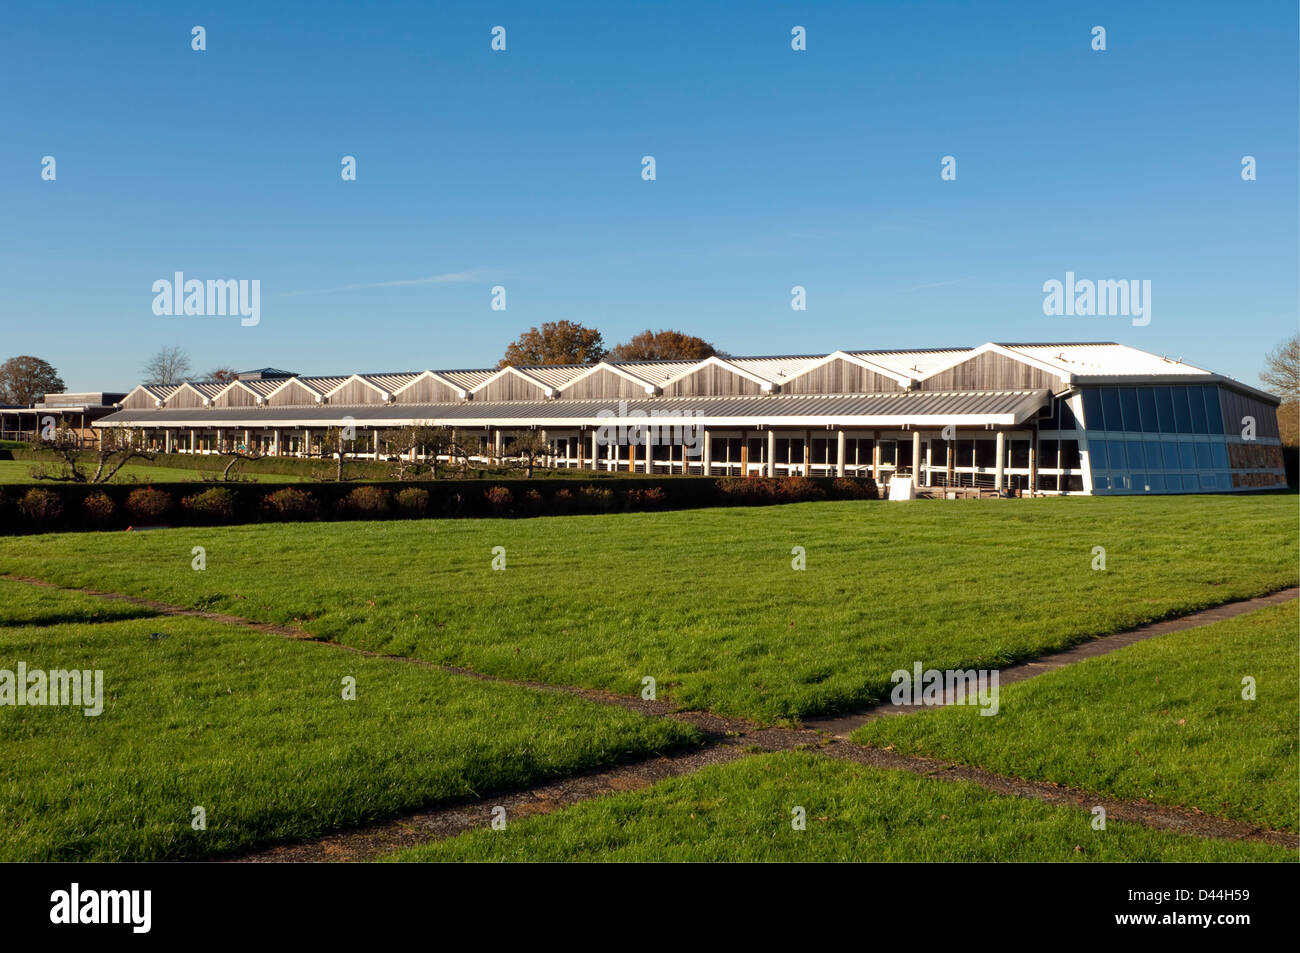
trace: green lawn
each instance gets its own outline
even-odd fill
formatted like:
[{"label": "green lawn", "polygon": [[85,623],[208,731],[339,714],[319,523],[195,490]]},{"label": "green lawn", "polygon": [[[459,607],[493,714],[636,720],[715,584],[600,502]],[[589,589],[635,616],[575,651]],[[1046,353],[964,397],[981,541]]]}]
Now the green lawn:
[{"label": "green lawn", "polygon": [[[1296,831],[1300,804],[1297,799],[1300,664],[1295,646],[1300,619],[1295,601],[1201,628],[1162,636],[1002,689],[997,716],[980,716],[976,707],[956,706],[871,722],[854,734],[857,741],[984,767],[999,773],[1055,782],[1117,797],[1185,806],[1278,829]],[[1256,701],[1242,700],[1242,678],[1248,675],[1256,679]]]},{"label": "green lawn", "polygon": [[81,622],[86,623],[148,617],[156,614],[153,610],[126,602],[108,600],[78,593],[57,592],[49,589],[11,580],[0,579],[0,627],[7,627]]},{"label": "green lawn", "polygon": [[[661,783],[646,790],[584,802],[556,814],[508,820],[505,830],[480,829],[451,839],[401,851],[387,859],[401,861],[1135,861],[1295,861],[1295,851],[1254,843],[1205,840],[1110,820],[1104,832],[1091,829],[1091,813],[1026,799],[994,795],[970,783],[944,781],[850,764],[807,753],[783,753],[748,758]],[[792,808],[805,809],[806,829],[794,830]]]},{"label": "green lawn", "polygon": [[[890,673],[918,661],[935,668],[995,666],[1155,619],[1296,583],[1295,496],[1157,498],[815,503],[786,506],[510,520],[411,521],[188,528],[137,534],[58,534],[0,539],[0,570],[279,622],[298,622],[320,637],[500,675],[637,693],[648,675],[674,704],[774,720],[856,706],[888,695]],[[207,547],[207,572],[191,571],[191,548]],[[1094,545],[1107,548],[1107,571],[1091,571]],[[791,570],[793,546],[806,548],[807,570]],[[493,546],[506,549],[506,570],[492,571]]]},{"label": "green lawn", "polygon": [[[113,483],[134,482],[145,484],[150,483],[200,482],[203,473],[219,476],[224,468],[225,460],[215,457],[212,465],[205,471],[154,465],[147,463],[125,465],[113,478]],[[58,485],[55,481],[35,480],[32,476],[33,468],[44,465],[38,461],[16,460],[0,460],[0,485],[19,484]],[[278,483],[299,482],[304,478],[299,476],[243,472],[237,464],[234,475],[256,482],[274,482]],[[89,465],[89,472],[94,473],[95,464]],[[53,469],[52,464],[44,464],[48,468]]]},{"label": "green lawn", "polygon": [[[555,693],[538,692],[452,675],[398,661],[367,659],[321,643],[301,642],[197,619],[160,618],[0,626],[0,669],[102,669],[105,709],[95,718],[68,707],[0,706],[0,861],[147,860],[205,857],[308,837],[405,813],[422,807],[599,768],[625,758],[695,742],[696,732],[675,722],[651,719]],[[44,613],[51,618],[75,618],[86,610],[82,600],[46,590]],[[207,831],[191,829],[193,806],[206,808]],[[344,676],[356,678],[356,701],[342,699]],[[30,607],[8,617],[31,617]]]}]

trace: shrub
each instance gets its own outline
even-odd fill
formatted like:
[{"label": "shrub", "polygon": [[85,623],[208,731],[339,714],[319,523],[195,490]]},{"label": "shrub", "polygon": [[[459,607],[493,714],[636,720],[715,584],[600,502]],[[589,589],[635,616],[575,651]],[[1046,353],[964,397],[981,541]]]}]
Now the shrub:
[{"label": "shrub", "polygon": [[855,478],[841,477],[834,480],[833,488],[837,496],[846,499],[878,499],[878,489],[873,479],[869,477],[865,478]]},{"label": "shrub", "polygon": [[510,491],[507,487],[494,486],[484,492],[484,496],[495,514],[499,515],[505,512],[514,499]]},{"label": "shrub", "polygon": [[778,481],[775,495],[780,499],[793,502],[821,499],[825,496],[824,491],[811,479],[801,476],[793,476]]},{"label": "shrub", "polygon": [[569,489],[565,488],[557,491],[551,496],[551,507],[554,512],[561,513],[567,513],[572,511],[576,502],[574,495]]},{"label": "shrub", "polygon": [[423,517],[428,509],[429,501],[429,494],[427,490],[415,487],[409,487],[396,492],[394,499],[397,506],[405,515],[416,517]]},{"label": "shrub", "polygon": [[217,522],[229,522],[234,518],[236,506],[235,495],[230,489],[214,487],[182,499],[182,506],[202,519]]},{"label": "shrub", "polygon": [[111,521],[116,511],[116,504],[108,495],[102,492],[96,492],[87,496],[83,501],[82,505],[88,519],[94,524],[100,526],[105,525]]},{"label": "shrub", "polygon": [[583,486],[580,491],[582,497],[588,505],[598,512],[608,511],[612,505],[615,492],[610,488],[591,486]]},{"label": "shrub", "polygon": [[628,490],[626,496],[629,507],[636,508],[654,509],[662,506],[666,500],[666,494],[662,487],[651,487],[649,488],[633,488]]},{"label": "shrub", "polygon": [[264,499],[262,506],[263,512],[272,517],[289,520],[313,520],[318,514],[318,503],[309,493],[293,487],[286,487],[268,494]]},{"label": "shrub", "polygon": [[172,498],[165,492],[149,487],[143,487],[131,491],[127,499],[127,508],[130,514],[137,520],[150,521],[159,519],[172,508]]},{"label": "shrub", "polygon": [[442,512],[447,516],[451,517],[455,517],[460,515],[464,508],[465,502],[464,496],[459,493],[451,493],[442,500],[441,505]]},{"label": "shrub", "polygon": [[61,500],[58,494],[50,490],[39,488],[32,488],[27,491],[19,501],[19,508],[26,519],[37,524],[46,524],[57,520],[62,514],[63,509]]},{"label": "shrub", "polygon": [[541,513],[544,508],[544,499],[541,493],[535,489],[529,489],[524,496],[524,503],[526,508],[530,513],[535,514]]},{"label": "shrub", "polygon": [[375,518],[384,516],[389,511],[390,496],[387,490],[377,486],[368,485],[356,487],[348,494],[344,501],[345,509],[351,514],[365,518]]}]

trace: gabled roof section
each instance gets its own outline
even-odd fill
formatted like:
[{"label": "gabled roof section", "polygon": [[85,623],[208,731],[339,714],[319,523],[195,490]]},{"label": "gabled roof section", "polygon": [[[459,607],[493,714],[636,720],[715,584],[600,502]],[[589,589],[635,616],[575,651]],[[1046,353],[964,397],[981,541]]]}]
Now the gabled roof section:
[{"label": "gabled roof section", "polygon": [[637,375],[633,370],[637,365],[624,365],[602,361],[589,367],[581,373],[572,377],[559,388],[561,394],[569,387],[590,376],[604,370],[621,377],[643,388],[647,394],[653,395],[659,391],[658,386],[650,380]]},{"label": "gabled roof section", "polygon": [[[235,389],[246,391],[254,397],[256,402],[260,403],[265,396],[247,382],[237,379],[221,386],[208,400],[214,404]],[[256,381],[253,383],[270,383],[270,381]]]},{"label": "gabled roof section", "polygon": [[540,389],[547,398],[555,395],[555,389],[544,381],[527,373],[516,366],[506,366],[497,371],[470,390],[471,396],[478,393],[494,382],[507,375],[514,375]]},{"label": "gabled roof section", "polygon": [[335,394],[352,383],[360,383],[373,391],[383,400],[391,399],[391,393],[369,376],[358,374],[353,374],[328,390],[325,395],[326,399],[330,400]]},{"label": "gabled roof section", "polygon": [[721,359],[715,355],[691,364],[679,373],[665,380],[661,386],[668,386],[693,374],[709,366],[716,366],[759,385],[765,391],[771,391],[775,389],[775,382],[767,378],[738,366],[733,361]]},{"label": "gabled roof section", "polygon": [[811,360],[795,373],[784,379],[783,383],[795,379],[837,360],[842,360],[896,381],[903,387],[907,387],[912,381],[912,377],[906,374],[899,373],[891,368],[851,353],[838,350],[823,357]]},{"label": "gabled roof section", "polygon": [[449,388],[456,393],[460,399],[466,399],[469,392],[467,388],[438,373],[429,370],[425,370],[413,376],[400,386],[394,387],[391,391],[395,398],[404,391],[423,380],[431,380]]},{"label": "gabled roof section", "polygon": [[925,373],[917,377],[917,381],[923,381],[960,365],[985,353],[995,353],[1030,366],[1045,373],[1054,375],[1062,380],[1062,383],[1069,384],[1069,373],[1031,353],[1027,353],[992,342],[988,342],[971,350],[959,353],[926,369]]}]

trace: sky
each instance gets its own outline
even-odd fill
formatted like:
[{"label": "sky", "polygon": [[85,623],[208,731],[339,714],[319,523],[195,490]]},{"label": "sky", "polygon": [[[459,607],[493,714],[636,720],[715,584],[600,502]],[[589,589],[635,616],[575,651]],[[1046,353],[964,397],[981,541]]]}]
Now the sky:
[{"label": "sky", "polygon": [[[610,346],[648,328],[678,328],[737,356],[1041,341],[1119,341],[1256,383],[1264,356],[1300,325],[1300,28],[1296,2],[1224,3],[765,3],[125,3],[11,4],[0,18],[0,358],[29,353],[55,364],[70,390],[127,390],[140,381],[142,363],[162,346],[182,346],[198,371],[227,366],[321,374],[492,366],[519,332],[562,318],[598,328]],[[180,271],[186,278],[260,281],[260,320],[252,327],[229,315],[155,315],[153,283]],[[1149,324],[1121,315],[1044,315],[1044,282],[1077,279],[1151,281]],[[356,157],[356,180],[342,179],[343,156]],[[793,287],[806,288],[806,311],[791,308]],[[505,27],[506,50],[492,50],[493,27]],[[955,158],[956,179],[941,178],[943,156]],[[1245,155],[1255,157],[1256,180],[1242,180]],[[794,27],[805,28],[806,50],[791,49]],[[204,27],[206,50],[192,50],[194,26]],[[1095,26],[1105,27],[1106,50],[1093,50]],[[655,157],[655,179],[643,179],[643,156]],[[505,289],[505,310],[491,308],[496,286]]]}]

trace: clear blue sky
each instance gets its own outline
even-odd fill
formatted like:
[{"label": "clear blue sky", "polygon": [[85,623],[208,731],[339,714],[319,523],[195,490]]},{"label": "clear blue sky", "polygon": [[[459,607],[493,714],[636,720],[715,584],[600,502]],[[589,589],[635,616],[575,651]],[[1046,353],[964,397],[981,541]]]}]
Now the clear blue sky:
[{"label": "clear blue sky", "polygon": [[[219,364],[325,373],[492,365],[519,331],[565,317],[601,329],[609,345],[647,327],[684,329],[739,355],[1056,340],[1117,340],[1256,382],[1264,352],[1297,330],[1300,296],[1297,3],[612,3],[589,3],[368,4],[218,3],[9,4],[0,27],[0,358],[31,352],[56,364],[71,389],[129,389],[145,357],[164,344],[184,346],[200,371]],[[236,317],[155,317],[151,284],[179,270],[192,278],[260,278],[261,324],[243,328]],[[1042,283],[1070,271],[1087,278],[1152,280],[1152,323],[1134,328],[1126,317],[1044,317]],[[808,311],[790,310],[791,286],[807,287]],[[507,52],[490,51],[491,27],[507,27]],[[957,181],[940,181],[941,156],[957,157]],[[489,309],[492,285],[507,287],[507,311]],[[1241,157],[1257,157],[1258,181],[1241,181]],[[340,180],[343,155],[357,157],[358,181]],[[807,52],[790,50],[793,25],[807,27]],[[658,181],[642,181],[640,158],[656,156]],[[1107,28],[1107,52],[1090,49],[1092,26]],[[207,28],[207,51],[190,50],[193,25]],[[56,157],[57,181],[41,180],[42,156]]]}]

